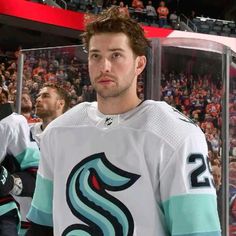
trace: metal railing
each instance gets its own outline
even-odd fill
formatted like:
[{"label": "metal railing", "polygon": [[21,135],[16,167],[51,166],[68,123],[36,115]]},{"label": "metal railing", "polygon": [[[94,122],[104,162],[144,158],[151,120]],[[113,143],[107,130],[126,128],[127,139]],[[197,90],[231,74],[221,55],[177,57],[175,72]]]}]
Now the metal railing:
[{"label": "metal railing", "polygon": [[67,10],[67,3],[63,0],[54,0],[59,6],[66,10]]},{"label": "metal railing", "polygon": [[197,26],[187,17],[183,14],[181,13],[179,17],[180,21],[181,22],[182,22],[187,26],[186,29],[186,30],[195,32],[199,31],[197,30]]},{"label": "metal railing", "polygon": [[42,2],[47,5],[54,7],[61,8],[54,0],[43,0]]},{"label": "metal railing", "polygon": [[63,0],[42,0],[43,3],[53,7],[61,8],[67,10],[67,3]]}]

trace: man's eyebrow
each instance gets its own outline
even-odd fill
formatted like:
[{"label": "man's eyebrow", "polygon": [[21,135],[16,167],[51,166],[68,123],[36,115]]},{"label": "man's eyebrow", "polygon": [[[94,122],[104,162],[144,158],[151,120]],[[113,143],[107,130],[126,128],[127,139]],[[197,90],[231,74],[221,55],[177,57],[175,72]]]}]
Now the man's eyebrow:
[{"label": "man's eyebrow", "polygon": [[[125,50],[121,48],[112,48],[107,50],[113,52],[115,51],[119,51],[124,52]],[[93,49],[89,50],[89,53],[100,52],[100,50],[96,49]]]},{"label": "man's eyebrow", "polygon": [[120,48],[111,48],[113,49],[109,49],[109,51],[126,51],[124,49]]},{"label": "man's eyebrow", "polygon": [[46,93],[46,95],[51,93],[47,92],[39,92],[36,96],[38,97],[42,95],[45,95]]},{"label": "man's eyebrow", "polygon": [[98,52],[100,51],[96,49],[92,49],[88,51],[91,53],[92,52]]}]

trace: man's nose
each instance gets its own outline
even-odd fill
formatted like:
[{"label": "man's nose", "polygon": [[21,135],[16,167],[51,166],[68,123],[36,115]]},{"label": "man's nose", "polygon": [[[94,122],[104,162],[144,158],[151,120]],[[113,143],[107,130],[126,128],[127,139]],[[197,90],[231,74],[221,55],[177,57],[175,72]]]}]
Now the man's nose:
[{"label": "man's nose", "polygon": [[105,58],[101,61],[101,72],[106,73],[111,71],[111,63],[109,59]]},{"label": "man's nose", "polygon": [[37,104],[40,100],[41,102],[41,97],[39,97],[41,96],[37,97],[35,101],[36,101]]}]

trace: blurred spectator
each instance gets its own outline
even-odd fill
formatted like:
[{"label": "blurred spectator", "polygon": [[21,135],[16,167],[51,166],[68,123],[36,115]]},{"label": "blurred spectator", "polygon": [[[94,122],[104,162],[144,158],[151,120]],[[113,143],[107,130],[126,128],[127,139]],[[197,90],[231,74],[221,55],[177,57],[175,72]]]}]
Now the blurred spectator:
[{"label": "blurred spectator", "polygon": [[40,118],[36,117],[35,116],[33,113],[33,106],[31,98],[29,94],[30,93],[22,93],[21,104],[21,114],[26,118],[28,123],[33,123],[40,122],[41,120]]},{"label": "blurred spectator", "polygon": [[212,102],[207,105],[206,108],[206,114],[208,114],[214,118],[217,118],[218,117],[221,110],[221,106],[220,105],[214,97],[212,98]]},{"label": "blurred spectator", "polygon": [[111,2],[111,6],[118,6],[119,5],[117,1],[118,0],[112,0]]},{"label": "blurred spectator", "polygon": [[178,18],[177,13],[178,12],[174,11],[170,14],[169,18],[170,24],[173,29],[179,29],[178,22]]},{"label": "blurred spectator", "polygon": [[144,20],[143,13],[144,6],[142,1],[140,0],[133,0],[132,2],[132,6],[134,9],[134,17],[137,19],[135,20],[142,21]]},{"label": "blurred spectator", "polygon": [[217,194],[217,201],[218,213],[221,220],[222,206],[222,199],[221,194],[222,196],[221,183],[222,185],[221,178],[221,167],[220,167],[217,165],[213,165],[212,168],[212,173],[215,186]]},{"label": "blurred spectator", "polygon": [[167,18],[169,13],[169,9],[165,6],[165,2],[163,1],[161,1],[158,8],[157,7],[157,11],[159,19],[159,27],[163,27],[167,25]]},{"label": "blurred spectator", "polygon": [[5,85],[8,86],[10,84],[11,80],[10,76],[11,78],[11,76],[9,71],[7,70],[6,69],[4,75],[5,81]]},{"label": "blurred spectator", "polygon": [[4,104],[8,102],[8,99],[9,95],[8,91],[4,89],[1,87],[0,88],[0,104]]},{"label": "blurred spectator", "polygon": [[[83,9],[82,2],[81,0],[71,0],[71,3],[75,5],[75,9],[78,10],[79,10]],[[84,8],[85,10],[85,7]]]},{"label": "blurred spectator", "polygon": [[148,1],[148,3],[146,7],[146,12],[148,25],[150,25],[156,22],[157,18],[157,14],[155,9],[153,5],[152,6],[152,1]]},{"label": "blurred spectator", "polygon": [[104,1],[102,0],[93,0],[94,10],[94,14],[99,14],[102,10],[103,5]]},{"label": "blurred spectator", "polygon": [[86,101],[91,102],[96,101],[96,93],[92,86],[93,85],[84,85],[83,90],[82,96],[83,96],[84,101]]},{"label": "blurred spectator", "polygon": [[189,19],[192,20],[196,17],[196,13],[195,10],[192,10],[190,14]]},{"label": "blurred spectator", "polygon": [[213,165],[212,168],[212,173],[214,181],[214,182],[216,189],[217,193],[220,189],[221,187],[221,168],[217,165]]},{"label": "blurred spectator", "polygon": [[128,6],[129,5],[125,6],[123,1],[120,1],[119,7],[119,11],[123,14],[129,16],[130,14],[129,13]]}]

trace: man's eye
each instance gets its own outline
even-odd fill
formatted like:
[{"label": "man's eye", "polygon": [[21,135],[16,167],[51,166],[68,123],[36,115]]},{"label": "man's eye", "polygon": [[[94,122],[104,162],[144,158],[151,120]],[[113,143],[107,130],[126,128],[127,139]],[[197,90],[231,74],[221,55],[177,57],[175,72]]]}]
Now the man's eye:
[{"label": "man's eye", "polygon": [[46,98],[51,96],[48,94],[41,94],[41,98]]},{"label": "man's eye", "polygon": [[112,57],[115,58],[117,58],[121,56],[121,54],[119,53],[113,53]]},{"label": "man's eye", "polygon": [[97,54],[93,54],[89,57],[92,59],[98,59],[99,57],[99,55]]}]

